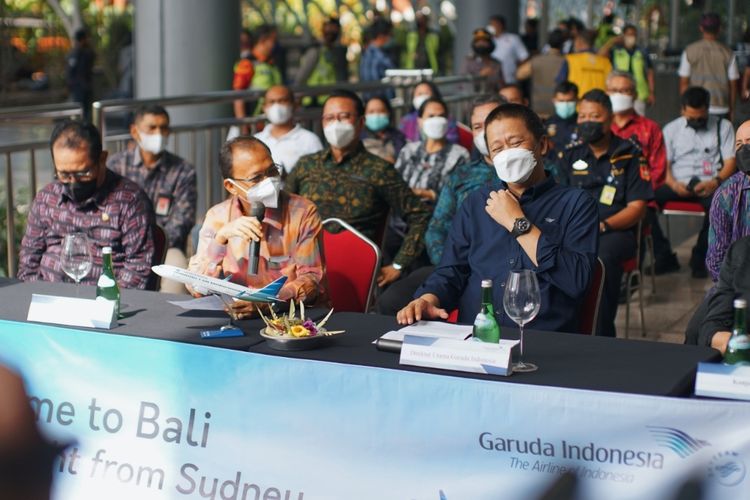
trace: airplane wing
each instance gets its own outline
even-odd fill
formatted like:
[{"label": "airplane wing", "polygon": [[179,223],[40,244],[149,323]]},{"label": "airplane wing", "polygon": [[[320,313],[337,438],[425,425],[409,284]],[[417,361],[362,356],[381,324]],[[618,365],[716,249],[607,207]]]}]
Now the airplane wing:
[{"label": "airplane wing", "polygon": [[285,302],[282,300],[278,299],[278,294],[284,284],[287,280],[287,276],[281,276],[281,277],[260,289],[249,292],[243,291],[233,297],[237,299],[253,302],[267,303],[274,302]]}]

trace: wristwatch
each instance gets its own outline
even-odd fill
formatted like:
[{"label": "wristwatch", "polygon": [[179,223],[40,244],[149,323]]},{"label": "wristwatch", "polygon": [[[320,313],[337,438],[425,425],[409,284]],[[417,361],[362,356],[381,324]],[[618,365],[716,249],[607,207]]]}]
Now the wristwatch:
[{"label": "wristwatch", "polygon": [[525,217],[515,219],[511,233],[514,238],[518,238],[518,237],[527,233],[531,230],[531,222]]},{"label": "wristwatch", "polygon": [[399,271],[403,269],[403,266],[394,262],[391,263],[393,264],[391,264],[394,269]]}]

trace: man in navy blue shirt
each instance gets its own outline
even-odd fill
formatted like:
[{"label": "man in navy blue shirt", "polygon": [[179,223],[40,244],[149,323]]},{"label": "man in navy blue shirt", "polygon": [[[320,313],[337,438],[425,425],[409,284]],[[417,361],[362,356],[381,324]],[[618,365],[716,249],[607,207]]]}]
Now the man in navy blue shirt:
[{"label": "man in navy blue shirt", "polygon": [[542,297],[540,314],[529,324],[536,329],[573,332],[578,331],[580,304],[590,285],[598,247],[598,217],[596,203],[585,191],[557,185],[544,171],[543,159],[550,146],[542,122],[534,112],[522,105],[504,104],[492,111],[485,122],[485,139],[499,179],[491,186],[481,188],[468,196],[456,214],[440,263],[417,292],[414,300],[398,313],[397,318],[401,325],[424,319],[446,319],[449,311],[459,308],[459,323],[472,323],[481,306],[481,280],[493,279],[493,300],[498,321],[503,325],[515,325],[504,312],[502,302],[505,281],[511,270],[531,269],[537,273]]}]

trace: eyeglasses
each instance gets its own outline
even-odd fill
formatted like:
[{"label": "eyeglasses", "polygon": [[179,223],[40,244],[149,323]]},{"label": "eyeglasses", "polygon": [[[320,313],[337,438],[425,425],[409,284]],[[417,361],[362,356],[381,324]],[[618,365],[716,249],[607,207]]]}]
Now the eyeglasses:
[{"label": "eyeglasses", "polygon": [[73,181],[79,182],[83,180],[87,180],[94,174],[95,170],[94,168],[89,168],[85,170],[78,172],[69,172],[55,171],[54,177],[59,180],[65,182],[69,181]]},{"label": "eyeglasses", "polygon": [[328,123],[334,121],[348,121],[352,119],[355,115],[349,112],[342,112],[335,114],[326,114],[322,116],[322,123]]},{"label": "eyeglasses", "polygon": [[263,172],[253,177],[249,178],[232,178],[233,181],[237,182],[241,182],[249,184],[255,184],[267,178],[275,177],[280,175],[282,169],[281,165],[275,163],[269,167]]}]

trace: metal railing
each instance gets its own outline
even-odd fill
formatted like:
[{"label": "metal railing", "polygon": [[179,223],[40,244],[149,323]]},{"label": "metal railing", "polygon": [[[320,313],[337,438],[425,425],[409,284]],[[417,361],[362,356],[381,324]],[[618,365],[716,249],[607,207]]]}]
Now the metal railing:
[{"label": "metal railing", "polygon": [[[40,181],[44,184],[52,180],[53,167],[48,151],[49,145],[47,140],[24,142],[0,147],[0,157],[5,159],[4,185],[0,189],[0,196],[5,195],[3,206],[6,212],[5,242],[7,274],[12,277],[17,273],[17,246],[16,215],[24,215],[38,189]],[[224,194],[219,169],[215,167],[218,162],[218,153],[231,126],[248,125],[254,131],[266,120],[261,115],[239,119],[230,116],[172,127],[168,148],[176,154],[191,162],[196,168],[199,190],[197,213],[202,214],[211,206],[223,199]],[[247,91],[223,91],[172,97],[148,99],[123,99],[96,101],[92,107],[92,119],[102,133],[105,149],[115,153],[126,147],[131,138],[124,130],[108,132],[108,122],[114,115],[131,112],[141,105],[158,104],[166,107],[183,106],[204,106],[208,104],[229,104],[236,100],[257,101],[263,96],[263,91],[251,90]],[[407,97],[408,91],[419,80],[415,78],[399,77],[380,82],[371,82],[313,87],[292,87],[296,98],[325,96],[335,89],[345,89],[360,93],[392,88],[396,97],[391,99],[395,124],[412,105]],[[459,121],[467,121],[470,110],[470,102],[485,89],[485,79],[467,75],[435,78],[431,80],[442,90],[451,115]],[[53,105],[0,109],[0,121],[48,122],[81,115],[81,109],[73,104]],[[320,108],[300,108],[294,117],[301,125],[323,137],[320,122]]]}]

